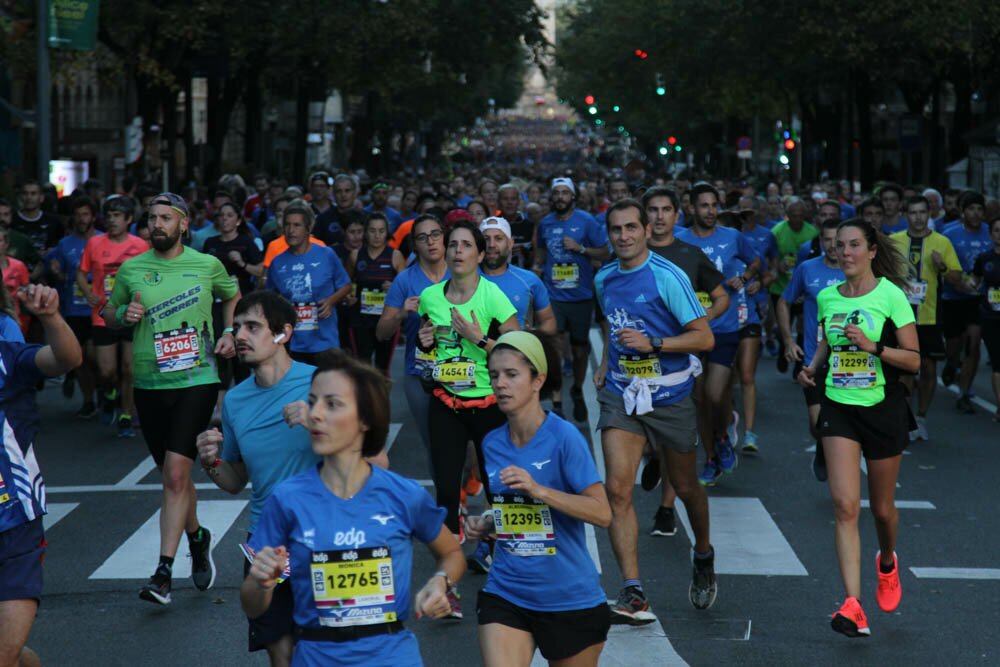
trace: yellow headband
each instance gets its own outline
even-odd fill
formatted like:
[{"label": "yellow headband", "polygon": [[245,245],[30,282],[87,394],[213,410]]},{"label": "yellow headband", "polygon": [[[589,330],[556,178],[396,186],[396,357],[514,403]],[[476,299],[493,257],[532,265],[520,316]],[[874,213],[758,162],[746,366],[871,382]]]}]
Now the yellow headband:
[{"label": "yellow headband", "polygon": [[522,353],[540,374],[547,374],[548,370],[545,352],[540,340],[533,334],[525,331],[518,330],[505,333],[496,341],[496,345],[507,345]]}]

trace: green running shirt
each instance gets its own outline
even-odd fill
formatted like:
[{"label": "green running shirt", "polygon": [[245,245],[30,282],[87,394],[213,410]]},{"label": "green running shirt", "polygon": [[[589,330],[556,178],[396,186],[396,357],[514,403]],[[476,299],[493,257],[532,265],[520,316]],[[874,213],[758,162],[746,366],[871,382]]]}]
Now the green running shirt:
[{"label": "green running shirt", "polygon": [[[885,343],[886,323],[891,322],[894,330],[915,322],[914,314],[904,291],[885,278],[879,278],[879,284],[870,293],[857,297],[846,297],[840,294],[838,287],[844,283],[825,288],[817,294],[818,318],[830,349],[829,362],[830,369],[826,377],[825,393],[828,398],[839,403],[867,407],[884,401],[886,380],[882,362],[879,358],[852,345],[844,334],[846,326],[853,324],[859,327],[870,341]],[[890,381],[898,381],[898,371],[892,371]],[[894,335],[888,342],[895,343]]]},{"label": "green running shirt", "polygon": [[134,387],[145,389],[173,389],[218,383],[220,378],[205,352],[212,353],[214,346],[212,307],[215,294],[225,300],[238,294],[238,286],[217,258],[185,247],[180,255],[170,260],[161,259],[151,250],[125,261],[119,269],[109,305],[113,308],[129,304],[137,291],[145,311],[143,319],[134,327],[133,346]]},{"label": "green running shirt", "polygon": [[452,304],[445,296],[445,288],[450,281],[435,284],[421,291],[418,313],[422,316],[427,316],[435,326],[436,360],[433,371],[435,381],[439,382],[449,393],[466,398],[479,398],[492,394],[487,367],[487,353],[475,343],[462,338],[451,326],[451,308],[456,308],[463,317],[472,322],[472,311],[485,335],[495,338],[497,334],[496,327],[518,313],[510,300],[497,285],[480,276],[478,287],[472,297],[464,304]]}]

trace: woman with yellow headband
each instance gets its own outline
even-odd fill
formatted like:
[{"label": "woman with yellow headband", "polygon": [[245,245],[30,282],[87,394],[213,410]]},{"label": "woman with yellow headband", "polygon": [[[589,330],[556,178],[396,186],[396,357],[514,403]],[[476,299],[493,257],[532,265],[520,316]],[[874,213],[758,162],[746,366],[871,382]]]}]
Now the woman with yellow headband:
[{"label": "woman with yellow headband", "polygon": [[611,624],[607,602],[585,540],[585,523],[607,528],[611,522],[611,512],[606,493],[585,439],[574,425],[541,408],[539,394],[560,389],[559,359],[554,347],[528,332],[514,331],[503,334],[490,352],[488,366],[491,385],[507,423],[486,435],[482,447],[492,508],[480,517],[469,517],[466,526],[470,537],[479,538],[495,532],[494,561],[477,604],[481,653],[486,667],[530,666],[536,646],[550,665],[596,666]]}]

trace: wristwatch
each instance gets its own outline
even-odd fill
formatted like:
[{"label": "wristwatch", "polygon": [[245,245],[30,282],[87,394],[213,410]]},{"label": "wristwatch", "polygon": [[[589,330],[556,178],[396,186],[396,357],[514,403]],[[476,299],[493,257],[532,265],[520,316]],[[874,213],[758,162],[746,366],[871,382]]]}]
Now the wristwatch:
[{"label": "wristwatch", "polygon": [[885,348],[884,344],[881,342],[876,342],[875,350],[873,355],[880,358]]},{"label": "wristwatch", "polygon": [[660,352],[662,347],[663,340],[659,337],[650,337],[650,343],[653,349],[653,352]]},{"label": "wristwatch", "polygon": [[488,344],[488,337],[484,335],[476,344],[477,344],[477,346],[485,350]]},{"label": "wristwatch", "polygon": [[438,570],[440,571],[435,572],[433,576],[438,578],[438,576],[443,577],[446,583],[447,590],[451,590],[453,588],[453,584],[449,577],[448,573],[442,570]]}]

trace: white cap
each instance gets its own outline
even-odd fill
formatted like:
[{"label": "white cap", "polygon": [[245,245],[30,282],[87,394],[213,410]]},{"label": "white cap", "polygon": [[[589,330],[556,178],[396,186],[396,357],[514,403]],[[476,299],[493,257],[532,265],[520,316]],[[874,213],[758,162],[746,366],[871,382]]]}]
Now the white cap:
[{"label": "white cap", "polygon": [[570,191],[576,194],[575,186],[572,179],[567,177],[559,177],[553,179],[551,185],[550,189],[554,189],[559,186],[563,186],[567,187]]},{"label": "white cap", "polygon": [[508,238],[512,240],[512,232],[509,222],[504,218],[495,216],[491,216],[484,219],[480,225],[479,230],[484,233],[489,229],[495,229],[504,233]]}]

